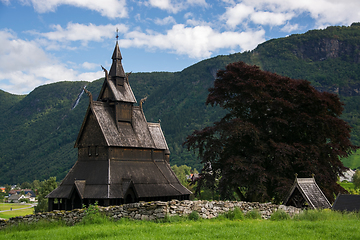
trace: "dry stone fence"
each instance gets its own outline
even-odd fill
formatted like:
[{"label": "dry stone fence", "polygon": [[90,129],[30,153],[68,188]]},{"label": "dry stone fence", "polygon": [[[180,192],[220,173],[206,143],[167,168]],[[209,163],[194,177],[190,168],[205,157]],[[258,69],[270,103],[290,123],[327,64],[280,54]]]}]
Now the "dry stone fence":
[{"label": "dry stone fence", "polygon": [[[247,212],[255,209],[259,211],[263,219],[269,219],[273,213],[280,209],[292,216],[301,212],[303,210],[291,206],[277,205],[270,203],[244,202],[240,201],[211,201],[201,200],[195,201],[185,200],[181,201],[177,200],[174,200],[167,202],[156,201],[152,202],[143,202],[127,204],[117,206],[99,207],[99,211],[105,213],[110,219],[118,220],[122,218],[128,218],[138,220],[160,220],[168,216],[186,216],[195,210],[203,219],[209,219],[234,209],[238,208],[246,214]],[[0,228],[10,225],[21,223],[31,223],[36,222],[42,219],[51,221],[62,220],[68,224],[72,225],[80,221],[84,217],[86,213],[84,209],[75,209],[71,211],[60,211],[56,210],[51,212],[33,214],[21,217],[15,217],[8,220],[0,220]]]}]

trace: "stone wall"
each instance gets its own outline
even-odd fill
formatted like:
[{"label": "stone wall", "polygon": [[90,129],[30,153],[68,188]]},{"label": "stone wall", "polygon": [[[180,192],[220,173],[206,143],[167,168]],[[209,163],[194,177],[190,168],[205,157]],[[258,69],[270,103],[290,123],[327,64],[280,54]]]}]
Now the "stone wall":
[{"label": "stone wall", "polygon": [[[263,219],[269,219],[272,214],[280,208],[292,216],[301,212],[302,210],[291,206],[277,205],[269,203],[246,202],[224,201],[207,201],[203,200],[195,201],[184,200],[184,201],[173,200],[168,202],[162,202],[158,201],[152,202],[144,202],[120,205],[121,206],[99,207],[99,211],[104,213],[112,219],[117,220],[123,218],[127,218],[139,220],[157,220],[165,218],[165,216],[175,216],[173,215],[185,216],[194,211],[198,212],[201,217],[208,219],[216,217],[220,214],[227,212],[237,207],[242,210],[245,214],[249,211],[256,209],[260,212]],[[66,222],[67,224],[72,225],[80,221],[86,214],[84,209],[77,209],[70,211],[56,211],[29,215],[21,217],[15,217],[8,220],[0,220],[0,228],[10,225],[21,223],[30,223],[45,219],[51,221],[62,220]]]}]

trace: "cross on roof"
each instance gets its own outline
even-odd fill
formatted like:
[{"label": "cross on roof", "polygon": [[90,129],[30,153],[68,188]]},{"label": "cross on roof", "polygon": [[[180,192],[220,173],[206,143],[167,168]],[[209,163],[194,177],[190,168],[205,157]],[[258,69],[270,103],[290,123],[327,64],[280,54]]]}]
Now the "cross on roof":
[{"label": "cross on roof", "polygon": [[116,30],[116,36],[117,42],[119,37],[118,32],[118,27]]}]

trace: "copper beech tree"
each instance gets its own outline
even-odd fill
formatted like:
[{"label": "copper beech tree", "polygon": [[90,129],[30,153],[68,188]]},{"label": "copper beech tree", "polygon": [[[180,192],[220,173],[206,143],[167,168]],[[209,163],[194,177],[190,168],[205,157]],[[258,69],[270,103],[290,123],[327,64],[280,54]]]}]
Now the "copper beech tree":
[{"label": "copper beech tree", "polygon": [[216,184],[222,198],[229,199],[236,193],[242,200],[251,201],[269,201],[280,202],[290,189],[295,177],[295,172],[300,177],[310,177],[314,174],[316,181],[330,201],[334,200],[334,195],[345,190],[337,184],[337,178],[345,169],[340,158],[349,156],[353,150],[358,149],[350,141],[350,135],[351,129],[348,123],[339,118],[343,110],[343,104],[337,95],[331,93],[318,91],[305,80],[296,80],[261,70],[256,66],[250,66],[242,62],[236,62],[226,66],[226,70],[219,70],[213,88],[210,88],[206,104],[217,105],[227,110],[227,114],[218,122],[201,130],[196,130],[189,136],[184,144],[188,149],[198,151],[200,159],[206,167],[202,172],[199,188],[205,183]]}]

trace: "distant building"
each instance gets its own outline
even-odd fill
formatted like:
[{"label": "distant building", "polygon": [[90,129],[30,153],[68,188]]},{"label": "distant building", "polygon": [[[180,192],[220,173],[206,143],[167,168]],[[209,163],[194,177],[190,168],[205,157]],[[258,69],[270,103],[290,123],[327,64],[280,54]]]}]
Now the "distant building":
[{"label": "distant building", "polygon": [[36,195],[33,190],[29,189],[13,189],[9,191],[9,195],[18,194],[19,194],[23,193],[23,195],[27,195],[32,197],[35,198],[36,196]]},{"label": "distant building", "polygon": [[90,103],[75,144],[78,149],[78,160],[61,183],[59,187],[46,196],[49,200],[49,210],[69,210],[98,202],[102,206],[115,205],[134,202],[159,200],[166,201],[174,199],[182,200],[189,199],[191,192],[180,183],[169,164],[169,151],[166,141],[159,123],[148,123],[142,109],[143,99],[138,106],[135,106],[136,100],[121,63],[122,57],[117,42],[112,58],[113,60],[109,75],[105,69],[105,79],[97,101],[93,101],[90,92]]},{"label": "distant building", "polygon": [[21,199],[26,199],[31,202],[35,202],[36,200],[36,196],[34,192],[30,189],[18,189],[16,190],[11,190],[9,191],[8,202],[13,202],[15,203],[20,202]]},{"label": "distant building", "polygon": [[340,194],[339,194],[336,199],[332,207],[332,210],[341,211],[346,211],[359,212],[360,210],[360,195],[359,195]]},{"label": "distant building", "polygon": [[324,208],[332,208],[330,203],[320,188],[316,183],[314,177],[310,178],[299,178],[298,179],[296,175],[295,181],[286,198],[285,199],[283,204],[289,206],[293,206],[299,208],[319,209]]},{"label": "distant building", "polygon": [[355,171],[351,169],[346,170],[348,171],[343,172],[343,175],[345,176],[340,176],[340,180],[339,178],[340,182],[346,181],[351,182],[352,182],[353,175],[355,174]]},{"label": "distant building", "polygon": [[20,201],[20,199],[24,198],[24,195],[20,194],[16,194],[18,193],[14,194],[13,194],[8,197],[8,202],[11,203],[19,203]]},{"label": "distant building", "polygon": [[4,187],[0,187],[0,191],[5,193],[7,191],[5,189],[7,188]]}]

